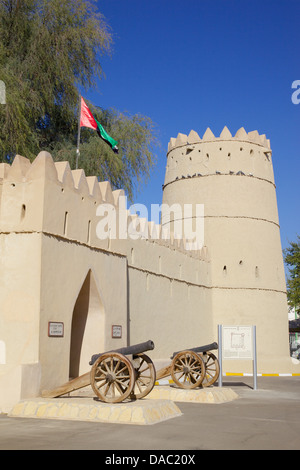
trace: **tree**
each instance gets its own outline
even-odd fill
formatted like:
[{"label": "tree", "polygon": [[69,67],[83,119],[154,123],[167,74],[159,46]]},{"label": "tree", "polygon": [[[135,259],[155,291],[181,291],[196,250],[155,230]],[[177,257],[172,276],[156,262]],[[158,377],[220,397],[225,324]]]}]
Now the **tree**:
[{"label": "tree", "polygon": [[[128,195],[129,199],[133,199],[134,190],[138,190],[141,183],[145,183],[155,162],[154,154],[155,148],[158,144],[155,127],[150,118],[137,114],[133,116],[129,116],[116,110],[104,110],[87,101],[88,105],[94,116],[103,126],[110,136],[118,140],[119,153],[115,154],[107,144],[99,138],[98,134],[93,130],[81,128],[81,138],[79,167],[84,169],[86,175],[97,175],[101,180],[109,180],[114,188],[123,188]],[[68,160],[75,169],[76,151],[75,145],[71,142],[56,142],[50,145],[49,150],[56,161]]]},{"label": "tree", "polygon": [[[41,149],[49,150],[55,160],[68,160],[74,169],[77,130],[78,89],[82,88],[86,90],[95,88],[97,82],[103,75],[100,58],[105,55],[112,53],[112,34],[109,26],[93,0],[0,0],[0,79],[6,83],[6,105],[0,107],[0,161],[17,153],[33,159]],[[106,129],[119,143],[120,152],[118,158],[104,144],[99,137],[88,131],[82,133],[81,163],[87,173],[110,179],[114,187],[125,186],[131,197],[135,180],[137,181],[143,176],[147,177],[154,162],[153,149],[157,142],[156,131],[151,119],[140,115],[128,116],[117,111],[97,109],[96,115],[102,119],[102,124]]]},{"label": "tree", "polygon": [[287,294],[289,305],[294,308],[299,317],[300,313],[300,236],[297,234],[298,242],[290,242],[290,246],[284,250],[284,260],[289,270],[289,277],[287,281]]}]

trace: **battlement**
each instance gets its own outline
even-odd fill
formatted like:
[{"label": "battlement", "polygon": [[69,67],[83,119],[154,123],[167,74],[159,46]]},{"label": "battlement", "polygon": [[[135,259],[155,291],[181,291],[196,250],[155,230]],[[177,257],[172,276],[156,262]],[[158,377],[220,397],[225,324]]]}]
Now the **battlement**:
[{"label": "battlement", "polygon": [[197,178],[205,176],[243,176],[254,177],[260,180],[264,180],[274,185],[274,178],[272,160],[272,152],[270,146],[270,141],[266,138],[265,134],[261,135],[255,130],[247,133],[242,126],[233,137],[230,132],[226,126],[217,138],[208,127],[201,139],[197,133],[192,130],[188,136],[184,134],[179,133],[176,139],[172,137],[169,143],[167,157],[167,165],[164,186],[179,180],[187,178]]},{"label": "battlement", "polygon": [[[17,155],[11,165],[4,163],[0,164],[0,231],[4,233],[17,232],[41,232],[77,242],[92,247],[127,255],[132,242],[126,242],[134,231],[133,242],[137,238],[141,238],[141,243],[152,242],[156,244],[198,259],[207,259],[207,249],[195,246],[191,251],[189,241],[168,232],[159,225],[130,213],[126,206],[125,194],[123,190],[113,190],[109,181],[103,181],[99,182],[96,176],[86,176],[83,169],[71,170],[69,162],[54,162],[50,154],[43,150],[31,164],[27,158]],[[98,237],[99,222],[108,214],[103,212],[105,208],[116,217],[116,234],[107,226],[107,237]],[[118,231],[121,219],[125,224],[128,233],[120,237]],[[101,205],[103,210],[98,210]]]},{"label": "battlement", "polygon": [[187,145],[192,144],[203,142],[226,141],[250,142],[261,146],[265,148],[270,149],[270,140],[266,138],[266,134],[260,135],[257,130],[251,131],[248,134],[242,126],[233,137],[227,126],[225,126],[222,131],[219,137],[214,135],[210,128],[207,128],[201,140],[197,132],[193,130],[190,131],[189,135],[178,133],[177,138],[171,138],[168,145],[168,153],[175,148]]}]

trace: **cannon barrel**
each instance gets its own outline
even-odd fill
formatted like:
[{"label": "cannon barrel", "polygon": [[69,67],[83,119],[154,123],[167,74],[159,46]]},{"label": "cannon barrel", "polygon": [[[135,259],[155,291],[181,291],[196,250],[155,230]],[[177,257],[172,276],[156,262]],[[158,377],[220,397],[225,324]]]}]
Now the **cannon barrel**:
[{"label": "cannon barrel", "polygon": [[[106,352],[110,353],[111,352],[115,352],[127,356],[125,355],[130,355],[139,354],[146,351],[153,350],[154,348],[154,342],[150,340],[149,341],[137,344],[130,346],[112,350]],[[92,356],[90,361],[89,364],[93,365],[96,360],[104,353],[100,353]]]},{"label": "cannon barrel", "polygon": [[[216,342],[206,345],[193,348],[187,348],[187,350],[195,352],[206,352],[211,350],[218,349],[218,344]],[[175,356],[175,355],[182,351],[177,351],[176,353],[175,351],[171,357],[172,360]]]}]

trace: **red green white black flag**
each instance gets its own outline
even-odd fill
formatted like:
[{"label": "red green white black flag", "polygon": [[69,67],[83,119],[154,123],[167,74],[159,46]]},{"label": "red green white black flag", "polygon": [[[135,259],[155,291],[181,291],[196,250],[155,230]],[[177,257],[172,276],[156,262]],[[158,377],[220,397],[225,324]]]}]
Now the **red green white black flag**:
[{"label": "red green white black flag", "polygon": [[103,127],[97,120],[93,115],[81,96],[80,109],[80,127],[87,127],[96,130],[98,134],[112,149],[116,153],[118,153],[118,148],[117,146],[118,142],[108,135],[108,134]]}]

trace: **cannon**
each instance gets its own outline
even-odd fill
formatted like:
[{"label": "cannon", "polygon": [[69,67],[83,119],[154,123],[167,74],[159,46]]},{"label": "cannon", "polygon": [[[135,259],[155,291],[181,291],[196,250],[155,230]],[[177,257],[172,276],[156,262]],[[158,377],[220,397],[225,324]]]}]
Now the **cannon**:
[{"label": "cannon", "polygon": [[157,380],[164,378],[171,375],[172,378],[175,384],[181,388],[189,389],[193,389],[200,386],[207,387],[215,383],[219,376],[220,369],[218,360],[211,350],[218,349],[218,344],[215,342],[210,344],[176,352],[175,351],[171,357],[172,361],[170,365],[157,371],[156,376]]},{"label": "cannon", "polygon": [[90,385],[98,398],[102,401],[108,403],[118,403],[123,401],[127,398],[138,399],[145,397],[153,389],[156,379],[156,373],[154,365],[152,361],[145,353],[145,351],[154,350],[154,342],[150,340],[146,342],[93,355],[89,363],[92,366],[90,371],[51,391],[43,391],[41,396],[49,398],[54,398]]},{"label": "cannon", "polygon": [[[156,372],[152,360],[143,352],[154,349],[154,344],[150,339],[148,342],[142,343],[108,352],[100,354],[93,355],[89,364],[93,366],[90,375],[91,385],[94,392],[103,402],[117,403],[123,401],[130,396],[132,398],[139,399],[144,397],[154,388],[156,377]],[[132,355],[132,359],[127,358]]]}]

